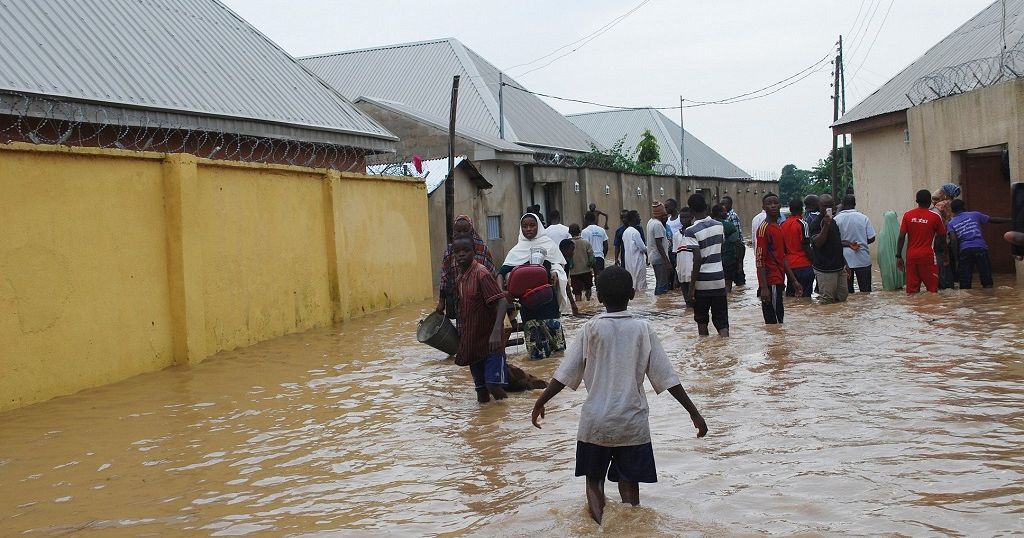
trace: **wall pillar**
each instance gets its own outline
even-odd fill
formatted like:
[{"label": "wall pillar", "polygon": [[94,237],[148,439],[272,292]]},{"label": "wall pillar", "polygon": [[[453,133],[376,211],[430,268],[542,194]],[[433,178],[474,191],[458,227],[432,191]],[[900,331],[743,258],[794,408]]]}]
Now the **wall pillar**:
[{"label": "wall pillar", "polygon": [[198,169],[196,157],[186,154],[170,154],[163,161],[163,176],[167,233],[168,273],[169,284],[174,362],[178,364],[197,364],[207,356],[204,293],[204,284],[202,276],[202,248],[198,226]]},{"label": "wall pillar", "polygon": [[337,233],[338,222],[335,206],[335,199],[338,192],[338,186],[341,179],[340,172],[333,170],[328,170],[322,177],[323,213],[323,221],[325,229],[325,249],[328,268],[329,290],[332,307],[332,320],[336,323],[347,319],[350,314],[350,298],[349,287],[342,285],[342,272],[347,280],[347,267],[339,257],[339,252],[344,252],[344,248],[339,248],[339,242],[344,241],[344,236]]}]

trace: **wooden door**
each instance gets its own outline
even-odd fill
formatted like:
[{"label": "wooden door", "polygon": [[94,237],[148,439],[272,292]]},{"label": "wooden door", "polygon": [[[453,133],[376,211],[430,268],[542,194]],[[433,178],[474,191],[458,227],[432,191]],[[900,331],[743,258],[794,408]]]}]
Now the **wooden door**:
[{"label": "wooden door", "polygon": [[[1003,173],[1001,154],[986,154],[976,155],[966,154],[963,160],[962,186],[963,190],[962,197],[968,210],[977,211],[996,217],[1009,217],[1012,209],[1012,199],[1009,179]],[[1003,234],[1011,229],[1010,225],[987,224],[983,228],[984,238],[988,245],[994,273],[1014,273],[1013,257],[1010,246],[1003,240]]]}]

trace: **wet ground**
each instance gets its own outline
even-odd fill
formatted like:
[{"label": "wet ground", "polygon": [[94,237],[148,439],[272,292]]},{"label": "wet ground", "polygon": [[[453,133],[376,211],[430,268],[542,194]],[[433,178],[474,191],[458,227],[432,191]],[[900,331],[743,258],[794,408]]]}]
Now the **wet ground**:
[{"label": "wet ground", "polygon": [[[1024,293],[999,279],[996,288],[907,297],[902,293],[854,294],[847,305],[819,306],[800,300],[788,301],[785,327],[764,327],[753,289],[738,289],[731,300],[732,338],[699,338],[678,297],[638,299],[630,309],[654,322],[686,386],[710,425],[709,437],[698,441],[684,411],[669,395],[651,396],[652,429],[660,483],[641,486],[642,508],[610,504],[603,530],[586,518],[582,479],[573,478],[576,422],[586,392],[565,391],[550,404],[544,430],[531,428],[528,417],[537,392],[482,406],[475,402],[468,373],[414,340],[415,321],[431,306],[425,303],[219,355],[194,368],[175,368],[0,415],[0,536],[206,536],[552,535],[678,536],[683,535],[907,535],[993,536],[1024,533]],[[538,376],[549,378],[558,359],[520,364]],[[568,320],[570,339],[583,320]]]}]

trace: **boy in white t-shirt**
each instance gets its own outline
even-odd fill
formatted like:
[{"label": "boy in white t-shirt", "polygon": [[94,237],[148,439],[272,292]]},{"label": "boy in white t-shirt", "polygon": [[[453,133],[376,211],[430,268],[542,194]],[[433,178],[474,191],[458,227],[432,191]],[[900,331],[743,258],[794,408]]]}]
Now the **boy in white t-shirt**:
[{"label": "boy in white t-shirt", "polygon": [[683,388],[656,334],[648,322],[634,317],[626,311],[628,302],[635,296],[630,272],[618,266],[612,266],[603,271],[597,281],[597,298],[606,308],[606,313],[597,316],[583,326],[576,340],[566,353],[547,389],[536,402],[532,414],[533,426],[540,428],[539,420],[545,416],[545,404],[567,385],[575,391],[583,380],[589,393],[581,411],[577,447],[576,476],[586,476],[586,492],[590,514],[596,522],[601,523],[605,503],[604,478],[617,482],[622,502],[639,505],[639,482],[654,483],[657,479],[648,418],[649,410],[643,383],[646,375],[657,394],[668,390],[688,412],[699,438],[707,434],[707,424]]}]

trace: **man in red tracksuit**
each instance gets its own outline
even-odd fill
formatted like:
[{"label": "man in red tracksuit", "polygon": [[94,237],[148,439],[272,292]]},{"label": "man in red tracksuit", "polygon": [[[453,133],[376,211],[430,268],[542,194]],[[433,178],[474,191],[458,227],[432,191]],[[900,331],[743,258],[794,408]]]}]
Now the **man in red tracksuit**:
[{"label": "man in red tracksuit", "polygon": [[[908,294],[918,293],[923,282],[928,292],[938,292],[938,269],[936,256],[945,250],[945,240],[936,241],[937,237],[945,239],[946,227],[938,214],[930,210],[931,194],[929,190],[919,190],[916,195],[917,207],[906,212],[903,217],[896,251],[897,267],[906,272],[906,290]],[[903,248],[907,242],[907,251],[905,263],[902,256]],[[936,244],[940,250],[936,253]]]}]

